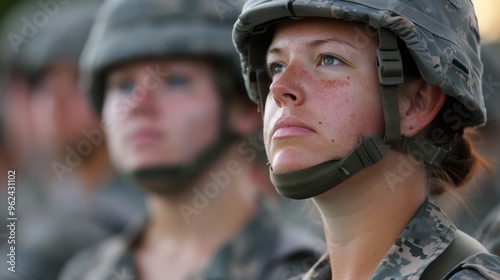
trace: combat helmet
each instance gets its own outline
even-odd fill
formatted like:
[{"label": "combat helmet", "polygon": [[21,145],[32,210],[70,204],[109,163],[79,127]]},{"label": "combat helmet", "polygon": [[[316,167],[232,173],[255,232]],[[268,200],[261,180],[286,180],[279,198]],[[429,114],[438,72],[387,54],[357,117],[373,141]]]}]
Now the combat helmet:
[{"label": "combat helmet", "polygon": [[22,67],[32,81],[39,78],[41,71],[51,63],[62,60],[78,61],[84,47],[95,17],[97,11],[102,3],[100,0],[93,0],[91,1],[76,1],[57,8],[54,16],[50,18],[45,26],[40,26],[36,35],[27,42],[22,54],[19,59]]},{"label": "combat helmet", "polygon": [[[173,56],[207,57],[213,61],[216,81],[221,97],[222,107],[219,138],[189,163],[164,166],[149,167],[126,174],[135,181],[140,181],[141,185],[151,185],[150,190],[168,195],[181,190],[214,160],[237,136],[229,127],[227,117],[227,99],[223,97],[234,92],[244,93],[243,82],[240,75],[239,61],[231,39],[231,30],[241,8],[237,3],[225,4],[216,1],[190,0],[174,0],[170,1],[152,0],[137,1],[133,0],[109,0],[104,3],[99,12],[80,60],[80,67],[82,84],[89,96],[92,106],[99,115],[102,110],[105,92],[106,73],[114,66],[142,59],[162,58]],[[158,184],[147,184],[158,180],[165,180],[176,187],[167,190]]]},{"label": "combat helmet", "polygon": [[143,1],[125,0],[111,0],[105,2],[99,13],[80,61],[80,66],[83,78],[83,84],[90,95],[90,99],[95,110],[100,113],[102,109],[104,94],[104,82],[106,73],[113,65],[139,59],[161,57],[168,55],[205,55],[219,58],[226,62],[223,69],[232,69],[224,74],[233,73],[239,68],[238,62],[231,39],[231,30],[242,6],[226,4],[222,6],[216,2],[195,0],[174,0],[170,1],[150,0]]},{"label": "combat helmet", "polygon": [[243,75],[249,96],[263,110],[266,97],[269,91],[270,80],[265,70],[265,54],[272,35],[273,25],[285,18],[297,19],[308,17],[330,18],[364,23],[376,29],[379,36],[379,47],[377,51],[377,66],[384,110],[385,128],[385,137],[375,135],[362,139],[354,151],[341,159],[329,161],[307,169],[284,174],[275,174],[271,172],[271,179],[280,193],[287,197],[300,199],[319,195],[346,180],[360,170],[377,162],[392,148],[411,153],[424,159],[427,163],[438,165],[447,159],[448,152],[446,147],[440,147],[429,141],[420,141],[412,138],[406,139],[400,134],[400,120],[397,97],[397,87],[403,80],[402,58],[397,42],[399,38],[405,45],[424,80],[431,85],[437,86],[448,96],[450,100],[464,109],[466,117],[462,117],[458,130],[462,130],[466,127],[483,125],[486,120],[485,108],[481,88],[482,65],[479,53],[480,36],[473,6],[470,0],[423,1],[401,0],[251,0],[246,3],[240,16],[233,29],[233,41],[240,55]]}]

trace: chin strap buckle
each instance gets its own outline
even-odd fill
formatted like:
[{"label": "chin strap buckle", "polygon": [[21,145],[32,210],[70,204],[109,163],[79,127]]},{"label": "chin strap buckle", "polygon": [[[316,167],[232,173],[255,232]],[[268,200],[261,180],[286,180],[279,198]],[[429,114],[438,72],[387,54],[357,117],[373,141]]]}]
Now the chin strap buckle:
[{"label": "chin strap buckle", "polygon": [[387,29],[383,28],[379,28],[379,46],[377,50],[377,66],[379,82],[382,85],[396,85],[403,83],[404,78],[403,71],[403,66],[401,54],[397,43],[397,39],[396,35]]},{"label": "chin strap buckle", "polygon": [[384,140],[392,146],[397,147],[402,139],[400,129],[400,119],[398,99],[398,85],[402,83],[404,79],[402,58],[397,43],[397,36],[387,29],[383,28],[379,28],[379,46],[377,50],[377,65],[378,77],[381,90],[384,115],[385,125],[385,133]]},{"label": "chin strap buckle", "polygon": [[398,150],[411,154],[419,158],[424,160],[428,163],[432,165],[440,165],[448,158],[449,152],[448,150],[442,148],[435,145],[428,141],[408,138],[403,146],[399,147]]}]

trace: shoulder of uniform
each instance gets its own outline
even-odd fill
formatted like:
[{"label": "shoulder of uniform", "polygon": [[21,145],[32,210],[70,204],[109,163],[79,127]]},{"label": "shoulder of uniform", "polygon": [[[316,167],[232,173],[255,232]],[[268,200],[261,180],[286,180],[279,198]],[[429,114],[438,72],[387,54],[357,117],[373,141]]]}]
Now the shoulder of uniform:
[{"label": "shoulder of uniform", "polygon": [[80,252],[70,259],[66,264],[60,275],[59,280],[87,279],[85,275],[98,271],[100,267],[104,266],[111,260],[115,260],[117,256],[121,256],[125,251],[128,245],[127,240],[122,236],[114,236],[104,240],[95,246],[91,247]]},{"label": "shoulder of uniform", "polygon": [[446,279],[454,280],[471,279],[482,279],[493,280],[500,279],[500,257],[489,253],[479,253],[468,258],[458,265]]},{"label": "shoulder of uniform", "polygon": [[265,279],[301,279],[299,278],[292,278],[305,273],[316,263],[326,249],[326,247],[323,239],[307,231],[294,226],[284,226],[279,227],[278,234],[277,243],[271,257],[271,262],[269,263]]}]

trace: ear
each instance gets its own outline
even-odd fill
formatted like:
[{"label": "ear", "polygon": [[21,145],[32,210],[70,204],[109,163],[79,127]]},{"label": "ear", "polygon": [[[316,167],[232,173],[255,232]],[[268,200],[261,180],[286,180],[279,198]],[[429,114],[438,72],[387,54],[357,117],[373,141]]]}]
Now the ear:
[{"label": "ear", "polygon": [[[257,132],[262,126],[262,118],[261,114],[257,110],[257,105],[249,101],[238,98],[234,98],[230,101],[229,108],[229,119],[228,123],[229,123],[231,129],[238,134],[246,136],[251,135]],[[241,94],[240,92],[235,94]]]},{"label": "ear", "polygon": [[439,87],[433,86],[420,79],[409,86],[409,92],[405,92],[404,94],[400,94],[400,111],[402,119],[401,120],[401,134],[407,137],[412,137],[414,136],[428,126],[435,117],[445,102],[446,96],[444,92]]}]

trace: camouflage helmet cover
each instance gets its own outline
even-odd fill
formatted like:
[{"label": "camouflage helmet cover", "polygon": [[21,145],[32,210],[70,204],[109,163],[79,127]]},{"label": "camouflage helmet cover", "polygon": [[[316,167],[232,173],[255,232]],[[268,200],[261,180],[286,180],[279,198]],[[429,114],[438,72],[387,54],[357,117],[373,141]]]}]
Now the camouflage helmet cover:
[{"label": "camouflage helmet cover", "polygon": [[234,5],[211,1],[191,0],[174,0],[170,1],[150,0],[141,1],[131,0],[111,0],[104,3],[98,15],[80,60],[80,68],[84,85],[90,96],[92,104],[96,112],[101,112],[104,98],[105,71],[114,65],[132,60],[173,55],[209,55],[220,58],[229,59],[234,66],[239,68],[237,59],[231,39],[231,30],[241,8]]},{"label": "camouflage helmet cover", "polygon": [[[263,99],[268,92],[258,92],[256,84],[256,73],[265,69],[255,69],[262,66],[265,60],[262,53],[258,54],[248,46],[252,36],[267,33],[267,26],[283,18],[320,17],[367,23],[374,28],[384,28],[391,31],[403,40],[416,63],[423,78],[428,83],[439,87],[448,95],[455,98],[470,113],[470,117],[462,121],[462,127],[483,125],[486,120],[485,108],[481,88],[482,64],[479,57],[480,41],[477,21],[472,3],[468,0],[418,1],[406,0],[251,0],[246,3],[240,16],[233,29],[233,41],[240,55],[244,78],[250,98],[258,103],[261,94]],[[255,66],[250,62],[260,61]]]},{"label": "camouflage helmet cover", "polygon": [[76,1],[60,8],[61,9],[57,14],[40,32],[35,38],[31,39],[25,47],[24,52],[20,59],[23,69],[31,75],[38,75],[41,70],[49,64],[59,60],[65,60],[78,61],[83,49],[94,20],[95,20],[95,14],[103,1],[95,0],[97,1]]}]

